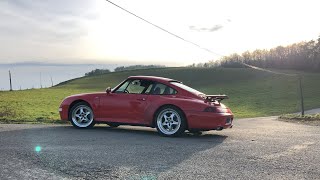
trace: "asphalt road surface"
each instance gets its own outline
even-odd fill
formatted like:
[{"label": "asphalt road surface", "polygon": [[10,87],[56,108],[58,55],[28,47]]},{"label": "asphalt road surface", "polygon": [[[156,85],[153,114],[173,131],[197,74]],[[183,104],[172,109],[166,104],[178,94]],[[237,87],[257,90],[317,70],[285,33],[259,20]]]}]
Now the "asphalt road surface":
[{"label": "asphalt road surface", "polygon": [[122,126],[113,129],[103,125],[87,130],[76,129],[69,125],[0,125],[0,179],[121,179],[143,180],[160,179],[291,179],[320,179],[320,126],[311,126],[277,121],[274,116],[268,118],[236,119],[234,128],[221,131],[209,131],[198,137],[187,133],[183,136],[178,138],[168,138],[160,137],[154,129],[137,127]]}]

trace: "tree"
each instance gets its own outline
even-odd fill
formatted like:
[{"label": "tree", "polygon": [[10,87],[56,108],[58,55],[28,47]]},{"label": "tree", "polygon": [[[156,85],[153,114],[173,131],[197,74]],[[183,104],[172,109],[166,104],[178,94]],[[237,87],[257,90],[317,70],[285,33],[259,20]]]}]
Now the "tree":
[{"label": "tree", "polygon": [[85,73],[85,76],[90,76],[103,74],[108,73],[110,73],[110,70],[108,69],[96,69],[94,70],[93,70],[87,73]]}]

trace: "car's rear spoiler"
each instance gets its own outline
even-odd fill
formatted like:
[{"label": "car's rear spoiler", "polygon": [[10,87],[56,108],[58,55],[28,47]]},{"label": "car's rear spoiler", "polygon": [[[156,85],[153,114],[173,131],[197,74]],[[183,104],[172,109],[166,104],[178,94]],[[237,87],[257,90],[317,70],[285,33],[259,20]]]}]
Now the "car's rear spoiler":
[{"label": "car's rear spoiler", "polygon": [[205,101],[209,102],[218,101],[220,103],[222,100],[230,98],[226,95],[206,95]]}]

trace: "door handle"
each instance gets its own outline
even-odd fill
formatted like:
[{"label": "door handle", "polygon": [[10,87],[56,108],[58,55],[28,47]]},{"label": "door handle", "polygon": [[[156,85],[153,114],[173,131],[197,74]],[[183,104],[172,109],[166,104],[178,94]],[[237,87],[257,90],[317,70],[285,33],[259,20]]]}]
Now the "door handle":
[{"label": "door handle", "polygon": [[136,100],[144,101],[147,99],[144,98],[140,98]]}]

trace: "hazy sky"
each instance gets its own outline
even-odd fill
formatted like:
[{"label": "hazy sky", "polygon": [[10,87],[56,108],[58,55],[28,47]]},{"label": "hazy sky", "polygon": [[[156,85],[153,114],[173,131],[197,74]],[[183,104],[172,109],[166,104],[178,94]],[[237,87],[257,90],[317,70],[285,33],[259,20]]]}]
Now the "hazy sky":
[{"label": "hazy sky", "polygon": [[[0,0],[0,63],[8,63],[28,61],[35,61],[61,63],[116,63],[180,65],[202,62],[219,58],[219,56],[209,53],[155,28],[117,8],[103,0]],[[320,34],[319,12],[320,0],[293,0],[289,1],[279,0],[176,0],[112,0],[113,2],[166,29],[215,52],[222,54],[226,54],[259,48],[269,48],[279,45],[284,45],[305,40],[317,39]]]}]

